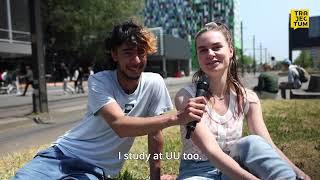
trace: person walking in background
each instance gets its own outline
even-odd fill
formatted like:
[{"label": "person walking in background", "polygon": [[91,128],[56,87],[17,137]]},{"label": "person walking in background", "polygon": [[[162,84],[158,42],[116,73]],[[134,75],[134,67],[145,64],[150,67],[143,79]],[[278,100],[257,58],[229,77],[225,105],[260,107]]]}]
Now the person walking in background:
[{"label": "person walking in background", "polygon": [[16,95],[21,95],[20,84],[20,78],[19,74],[20,72],[19,68],[17,68],[13,71],[12,76],[12,80],[15,82],[13,83],[16,90]]},{"label": "person walking in background", "polygon": [[72,79],[74,82],[74,89],[76,93],[77,91],[78,85],[78,81],[77,80],[79,75],[79,71],[78,68],[80,67],[76,67],[76,69],[74,71]]},{"label": "person walking in background", "polygon": [[278,76],[275,74],[271,72],[270,72],[272,68],[271,67],[269,64],[264,64],[263,63],[262,68],[264,72],[261,73],[258,78],[258,85],[253,89],[261,99],[271,98],[273,99],[277,97],[278,89]]},{"label": "person walking in background", "polygon": [[82,67],[77,67],[74,73],[74,84],[76,93],[84,93],[83,84],[83,77],[84,75]]},{"label": "person walking in background", "polygon": [[64,63],[59,64],[61,65],[60,74],[61,72],[60,77],[64,78],[63,79],[63,90],[64,94],[67,94],[68,92],[72,94],[74,94],[75,90],[67,83],[70,81],[70,74],[68,69]]},{"label": "person walking in background", "polygon": [[56,83],[58,79],[58,72],[56,66],[56,64],[53,64],[53,67],[51,75],[53,83],[54,83],[54,86],[56,86]]},{"label": "person walking in background", "polygon": [[26,66],[26,74],[23,76],[21,77],[25,79],[25,84],[26,82],[25,86],[24,91],[21,96],[25,96],[29,86],[30,84],[33,89],[33,79],[34,81],[33,76],[33,71],[32,71],[30,66]]},{"label": "person walking in background", "polygon": [[[201,120],[197,125],[192,135],[192,139],[185,139],[187,131],[185,126],[180,126],[182,145],[183,143],[182,154],[198,154],[198,159],[181,159],[180,168],[178,179],[191,180],[196,179],[207,180],[215,179],[219,180],[230,179],[246,179],[250,180],[259,179],[289,179],[294,180],[297,178],[310,180],[310,177],[292,163],[274,143],[268,131],[263,119],[260,101],[256,94],[251,90],[245,88],[242,84],[237,73],[237,65],[236,54],[230,30],[224,24],[212,22],[205,25],[195,36],[195,48],[200,68],[194,75],[192,83],[178,91],[175,98],[175,104],[178,111],[185,108],[190,98],[195,98],[197,81],[203,77],[207,76],[209,80],[209,89],[206,95],[207,102],[206,106],[206,110]],[[251,135],[242,137],[243,119],[247,120],[249,131]]]},{"label": "person walking in background", "polygon": [[90,66],[88,68],[89,72],[89,76],[94,74],[93,68]]},{"label": "person walking in background", "polygon": [[[168,127],[181,124],[185,124],[191,121],[199,121],[204,111],[205,101],[204,97],[192,98],[188,104],[188,107],[179,111],[168,114],[162,114],[169,111],[173,108],[170,96],[163,79],[159,74],[148,72],[144,72],[147,62],[147,55],[154,53],[156,50],[156,39],[152,33],[142,26],[130,21],[118,25],[114,27],[110,37],[106,41],[106,49],[112,54],[107,60],[112,67],[108,70],[99,72],[90,76],[88,82],[88,102],[87,111],[81,121],[76,126],[59,138],[51,147],[38,153],[34,159],[33,159],[18,171],[13,179],[17,180],[33,179],[31,180],[54,179],[77,179],[104,180],[113,178],[116,179],[126,160],[125,156],[129,151],[132,146],[136,136],[148,135],[148,144],[149,154],[161,153],[163,146],[163,138],[161,130]],[[151,157],[149,161],[150,169],[150,180],[160,179],[160,160]]]},{"label": "person walking in background", "polygon": [[288,81],[286,82],[281,82],[279,86],[279,88],[281,91],[281,97],[284,99],[286,99],[286,89],[297,89],[301,88],[302,83],[299,78],[299,73],[297,69],[297,66],[292,64],[290,60],[289,59],[285,59],[282,63],[282,66],[283,64],[285,70],[288,71]]}]

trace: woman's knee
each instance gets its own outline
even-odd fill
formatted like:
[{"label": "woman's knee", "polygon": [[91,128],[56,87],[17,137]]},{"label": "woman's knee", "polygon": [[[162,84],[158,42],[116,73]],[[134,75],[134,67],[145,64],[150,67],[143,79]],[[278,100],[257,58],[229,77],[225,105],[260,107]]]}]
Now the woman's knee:
[{"label": "woman's knee", "polygon": [[243,147],[243,146],[247,147],[248,146],[254,146],[254,145],[258,146],[262,144],[268,144],[261,136],[255,135],[251,135],[244,137],[240,139],[237,143],[238,145]]},{"label": "woman's knee", "polygon": [[243,156],[249,153],[250,152],[256,152],[262,150],[264,150],[272,148],[270,144],[269,144],[261,137],[257,135],[250,135],[245,137],[244,137],[239,140],[236,145],[234,150],[235,152],[236,150],[238,155]]}]

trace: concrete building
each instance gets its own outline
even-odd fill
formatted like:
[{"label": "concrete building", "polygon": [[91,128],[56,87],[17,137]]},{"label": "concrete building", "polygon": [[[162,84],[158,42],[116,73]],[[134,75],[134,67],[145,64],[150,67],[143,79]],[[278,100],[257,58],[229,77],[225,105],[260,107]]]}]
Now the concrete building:
[{"label": "concrete building", "polygon": [[28,0],[0,0],[0,62],[4,59],[21,57],[22,56],[31,55],[30,28],[28,6]]}]

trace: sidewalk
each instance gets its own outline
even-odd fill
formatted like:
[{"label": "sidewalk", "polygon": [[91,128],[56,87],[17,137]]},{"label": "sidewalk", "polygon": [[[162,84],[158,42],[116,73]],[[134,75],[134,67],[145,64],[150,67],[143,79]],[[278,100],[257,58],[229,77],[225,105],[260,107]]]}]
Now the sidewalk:
[{"label": "sidewalk", "polygon": [[[70,100],[78,98],[79,101],[83,101],[87,99],[87,82],[85,81],[83,85],[85,92],[84,94],[63,94],[62,86],[62,82],[56,83],[55,87],[53,83],[47,83],[47,94],[49,104],[53,102],[63,101],[65,107],[50,109],[49,115],[53,122],[58,121],[58,119],[55,119],[60,117],[67,113],[69,114],[73,112],[80,111],[84,111],[86,108],[86,101],[82,103],[76,103],[75,101],[68,103]],[[7,108],[12,111],[12,109],[17,109],[17,111],[21,111],[19,108],[29,109],[27,110],[32,111],[32,92],[30,87],[26,96],[6,95],[0,95],[0,111],[4,112]],[[27,123],[37,123],[37,119],[33,119],[38,115],[29,116],[14,116],[6,117],[0,116],[0,130],[26,124]],[[191,83],[192,77],[190,74],[190,76],[177,78],[169,77],[164,80],[170,92],[173,90],[169,88],[171,86],[188,84]],[[255,75],[246,73],[243,79],[241,76],[241,78],[244,84],[247,88],[251,88],[257,84],[258,73]],[[69,85],[73,86],[73,82],[70,82]],[[169,95],[174,96],[174,92]],[[54,116],[59,113],[59,117]],[[41,116],[40,119],[41,122]]]},{"label": "sidewalk", "polygon": [[[64,94],[63,92],[62,85],[62,81],[58,83],[57,82],[55,87],[53,83],[47,83],[47,94],[48,102],[55,101],[63,99],[69,99],[87,96],[87,82],[84,82],[83,85],[85,92],[84,94]],[[26,96],[21,96],[14,94],[6,94],[0,95],[0,108],[10,107],[19,106],[30,104],[32,104],[32,88],[30,87],[29,86]],[[67,83],[72,87],[73,87],[73,82],[69,82],[71,83]],[[23,91],[24,85],[21,85],[20,90]]]},{"label": "sidewalk", "polygon": [[[14,94],[6,95],[0,95],[0,113],[8,110],[13,111],[13,109],[17,109],[17,111],[20,111],[20,108],[27,109],[32,112],[32,88],[29,87],[28,91],[26,96],[18,96]],[[47,83],[47,96],[49,104],[55,102],[63,101],[64,104],[70,100],[78,98],[79,99],[87,99],[88,92],[87,87],[87,81],[83,81],[83,85],[85,92],[84,94],[64,94],[62,88],[62,82],[52,83]],[[18,116],[13,115],[8,117],[0,116],[0,130],[11,128],[22,125],[33,123],[37,123],[34,117],[38,117],[36,115]],[[50,113],[49,114],[52,122],[59,121],[59,119],[56,119],[55,115],[58,114],[60,118],[64,114],[82,110],[83,112],[86,108],[86,103],[79,104],[71,103],[70,107],[65,107],[58,109],[49,109]],[[192,76],[187,77],[175,78],[169,77],[164,80],[167,86],[174,84],[185,84],[191,81]],[[67,83],[73,88],[73,82]],[[22,91],[25,85],[21,85],[21,89]]]}]

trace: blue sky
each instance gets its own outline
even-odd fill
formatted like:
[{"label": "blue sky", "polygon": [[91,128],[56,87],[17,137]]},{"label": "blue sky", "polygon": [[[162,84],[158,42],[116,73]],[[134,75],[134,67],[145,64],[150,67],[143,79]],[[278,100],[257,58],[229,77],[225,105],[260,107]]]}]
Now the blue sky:
[{"label": "blue sky", "polygon": [[[313,16],[320,16],[320,0],[240,0],[240,16],[244,27],[243,31],[244,37],[244,42],[245,54],[252,55],[253,41],[253,35],[255,35],[256,47],[260,47],[260,41],[262,44],[262,48],[267,48],[271,56],[275,56],[277,60],[283,60],[284,58],[288,58],[288,20],[289,14],[291,9],[309,9],[310,15]],[[260,51],[256,51],[256,58],[260,59]],[[294,52],[293,56],[296,57],[298,54],[298,52]],[[263,57],[264,59],[264,52]]]}]

